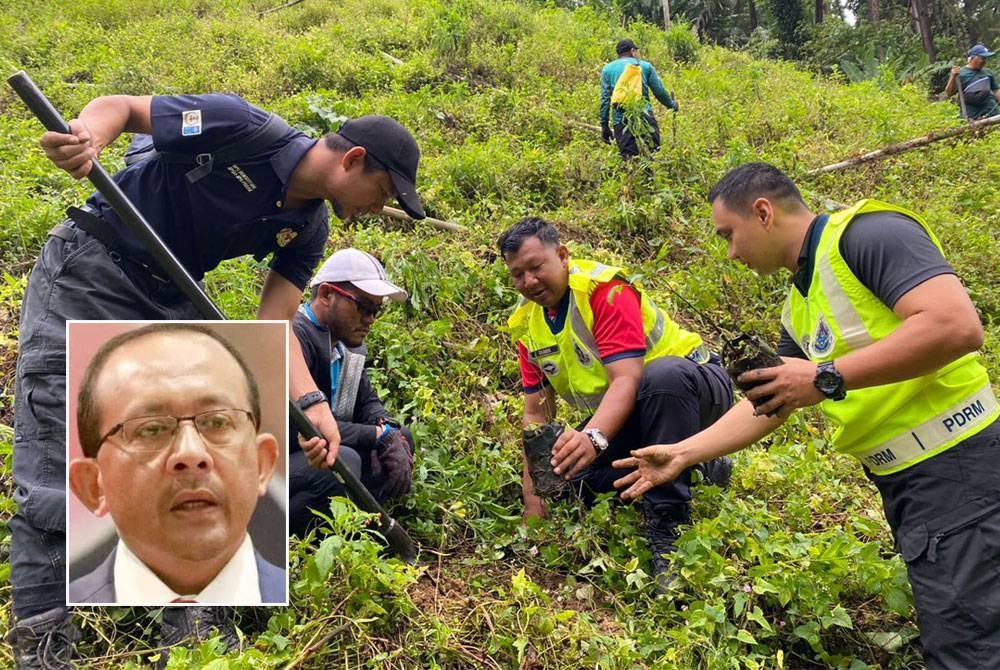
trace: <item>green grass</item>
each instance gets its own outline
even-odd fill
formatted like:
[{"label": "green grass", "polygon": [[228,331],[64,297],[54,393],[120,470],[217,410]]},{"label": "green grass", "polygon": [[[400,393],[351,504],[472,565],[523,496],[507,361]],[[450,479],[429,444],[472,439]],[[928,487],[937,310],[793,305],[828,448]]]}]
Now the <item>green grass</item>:
[{"label": "green grass", "polygon": [[[497,234],[524,214],[543,215],[559,224],[575,252],[630,267],[661,302],[718,346],[706,320],[735,323],[774,339],[785,278],[762,278],[726,260],[724,247],[713,237],[705,195],[724,170],[748,160],[770,160],[793,174],[955,123],[953,106],[928,103],[918,87],[873,80],[845,86],[792,67],[716,48],[691,49],[685,38],[638,23],[628,29],[682,104],[677,118],[657,108],[665,143],[644,174],[629,174],[589,124],[597,124],[598,72],[622,32],[616,16],[506,0],[305,2],[258,18],[256,12],[280,4],[231,0],[8,2],[0,16],[0,66],[27,70],[68,119],[97,94],[234,91],[317,134],[338,117],[377,112],[394,116],[415,131],[423,151],[419,185],[430,215],[464,224],[463,234],[372,218],[350,228],[334,223],[330,249],[353,245],[377,253],[412,296],[409,305],[388,310],[369,337],[373,378],[393,412],[412,426],[419,444],[413,495],[392,511],[424,549],[416,569],[380,557],[359,513],[336,501],[329,533],[312,545],[294,544],[293,606],[269,611],[243,653],[223,657],[216,643],[173,654],[172,667],[271,668],[302,658],[305,668],[913,668],[920,664],[905,568],[893,552],[876,493],[855,462],[830,452],[814,414],[792,422],[768,442],[739,455],[731,490],[700,489],[694,523],[681,540],[678,587],[672,597],[653,599],[635,510],[606,499],[591,511],[560,504],[548,523],[520,526],[519,461],[520,393],[515,354],[505,332],[506,314],[517,297],[493,246]],[[941,142],[864,167],[798,182],[815,210],[869,196],[896,202],[926,215],[981,311],[988,335],[983,357],[997,380],[1000,306],[995,289],[995,260],[1000,254],[1000,193],[987,178],[999,172],[994,137]],[[11,412],[18,304],[29,269],[49,227],[88,190],[50,167],[37,147],[40,128],[6,86],[0,93],[0,254],[5,272],[0,291],[3,510],[10,512]],[[157,612],[117,608],[81,612],[83,668],[139,667],[156,646]],[[253,316],[263,266],[238,259],[209,274],[209,292],[232,318]],[[0,571],[0,602],[10,613],[6,563]],[[122,145],[107,150],[104,163],[118,166]],[[684,294],[697,313],[672,296]]]}]

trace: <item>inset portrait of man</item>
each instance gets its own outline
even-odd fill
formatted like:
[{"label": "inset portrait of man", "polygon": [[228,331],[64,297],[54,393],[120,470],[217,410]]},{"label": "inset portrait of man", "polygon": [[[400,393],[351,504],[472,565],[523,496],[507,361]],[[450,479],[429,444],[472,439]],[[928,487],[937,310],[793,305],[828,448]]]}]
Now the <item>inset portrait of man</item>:
[{"label": "inset portrait of man", "polygon": [[182,602],[221,605],[287,604],[287,490],[282,453],[287,436],[287,326],[285,322],[154,323],[72,322],[68,324],[68,361],[70,398],[68,487],[75,493],[67,514],[68,604],[162,605]]}]

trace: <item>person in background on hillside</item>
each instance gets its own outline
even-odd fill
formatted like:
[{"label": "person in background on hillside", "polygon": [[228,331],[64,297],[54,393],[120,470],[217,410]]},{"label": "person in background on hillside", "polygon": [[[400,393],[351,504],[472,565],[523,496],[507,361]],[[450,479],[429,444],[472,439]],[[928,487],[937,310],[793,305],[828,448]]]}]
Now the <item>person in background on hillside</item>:
[{"label": "person in background on hillside", "polygon": [[[339,131],[316,141],[233,94],[150,96],[112,95],[94,98],[69,125],[71,133],[46,132],[39,141],[48,158],[75,178],[85,177],[102,150],[124,132],[149,134],[159,155],[138,160],[113,177],[196,281],[226,259],[250,254],[259,260],[273,254],[256,315],[262,320],[292,320],[311,272],[323,254],[330,224],[326,200],[342,220],[379,210],[394,197],[412,217],[423,218],[423,210],[414,188],[420,151],[412,135],[392,118],[370,115],[345,122]],[[17,511],[10,521],[13,624],[8,635],[18,668],[69,668],[76,634],[65,604],[65,324],[67,320],[157,320],[200,319],[201,315],[118,218],[104,197],[95,191],[82,208],[70,208],[71,218],[54,225],[31,273],[22,303],[15,393],[14,480]],[[226,628],[225,641],[234,645],[238,638],[224,613],[191,619],[186,608],[168,608],[164,614],[164,646],[213,627]],[[289,338],[290,392],[295,399],[317,390],[303,360],[297,338]],[[340,441],[336,423],[325,402],[309,407],[305,413],[327,439],[326,464],[333,464]]]},{"label": "person in background on hillside", "polygon": [[[629,39],[622,39],[616,46],[617,59],[605,65],[600,76],[600,119],[603,142],[610,143],[613,135],[623,159],[627,159],[640,155],[641,144],[645,143],[650,151],[656,151],[660,145],[660,131],[649,100],[649,92],[653,94],[659,102],[676,113],[679,109],[679,105],[666,89],[652,64],[638,57],[639,48]],[[643,137],[637,138],[626,120],[625,106],[613,102],[617,84],[630,65],[638,66],[641,79],[641,99],[645,102],[642,114]]]},{"label": "person in background on hillside", "polygon": [[[553,224],[529,216],[512,226],[498,238],[498,247],[522,298],[507,322],[517,348],[525,398],[523,427],[554,421],[556,393],[572,405],[591,414],[577,429],[568,426],[554,443],[551,462],[555,473],[578,485],[587,501],[596,493],[612,491],[615,474],[610,463],[638,446],[680,440],[711,424],[732,405],[733,387],[718,358],[707,350],[698,334],[683,330],[636,285],[628,281],[626,270],[588,260],[571,259]],[[644,533],[653,555],[653,573],[660,591],[670,582],[668,555],[674,551],[679,525],[690,522],[691,469],[684,469],[661,483],[643,498]],[[536,492],[525,460],[523,480],[524,516],[543,516],[547,510]],[[733,462],[721,457],[701,470],[711,483],[727,486]]]},{"label": "person in background on hillside", "polygon": [[[340,431],[341,441],[338,457],[381,502],[403,496],[410,491],[413,466],[414,442],[410,431],[391,418],[371,384],[364,369],[366,354],[364,340],[387,299],[396,302],[406,301],[407,292],[390,282],[381,263],[371,255],[349,247],[336,252],[325,261],[310,283],[312,293],[308,302],[301,305],[294,317],[293,330],[300,343],[308,369],[319,390],[301,400],[299,405],[307,407],[314,403],[326,403],[332,407]],[[306,441],[301,436],[290,444],[289,475],[289,532],[302,537],[321,519],[313,511],[328,512],[330,497],[344,495],[344,487],[330,469],[311,467],[310,463],[322,463],[323,442],[319,437]],[[288,435],[295,436],[294,426]]]},{"label": "person in background on hillside", "polygon": [[1000,87],[993,72],[985,66],[987,58],[991,57],[996,53],[977,43],[967,53],[967,64],[961,67],[953,66],[944,92],[950,97],[960,92],[964,99],[966,118],[970,120],[990,117],[1000,114]]},{"label": "person in background on hillside", "polygon": [[963,285],[944,258],[940,243],[919,215],[894,205],[867,199],[832,215],[817,215],[808,209],[795,185],[778,169],[763,163],[749,163],[731,171],[709,191],[715,231],[728,245],[729,256],[764,275],[786,268],[793,274],[782,317],[781,366],[745,371],[738,383],[756,384],[737,405],[711,427],[684,440],[639,449],[614,465],[633,470],[616,483],[626,500],[644,495],[693,465],[749,446],[779,427],[797,408],[818,405],[833,428],[832,443],[835,450],[857,457],[881,494],[884,511],[907,569],[915,600],[924,656],[928,669],[1000,668],[1000,426],[1000,407],[976,352],[985,339],[982,325]]}]

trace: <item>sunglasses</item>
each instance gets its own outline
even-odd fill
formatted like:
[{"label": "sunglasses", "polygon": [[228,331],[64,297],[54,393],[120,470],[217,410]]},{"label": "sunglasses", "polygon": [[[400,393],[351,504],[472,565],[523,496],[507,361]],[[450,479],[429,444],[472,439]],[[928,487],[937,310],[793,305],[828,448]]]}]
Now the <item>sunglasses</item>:
[{"label": "sunglasses", "polygon": [[334,291],[354,303],[359,313],[363,316],[369,316],[373,318],[377,318],[385,307],[380,304],[376,304],[366,299],[359,298],[334,284],[326,284]]}]

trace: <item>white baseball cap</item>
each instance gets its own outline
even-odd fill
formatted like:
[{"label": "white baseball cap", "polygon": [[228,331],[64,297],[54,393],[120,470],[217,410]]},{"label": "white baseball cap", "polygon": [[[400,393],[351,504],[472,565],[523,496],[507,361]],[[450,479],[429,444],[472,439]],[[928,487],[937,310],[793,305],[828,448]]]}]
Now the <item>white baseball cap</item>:
[{"label": "white baseball cap", "polygon": [[352,248],[336,251],[321,266],[310,283],[311,288],[323,283],[348,282],[370,295],[386,297],[395,302],[404,302],[408,296],[406,291],[389,281],[385,270],[381,263],[368,253]]}]

